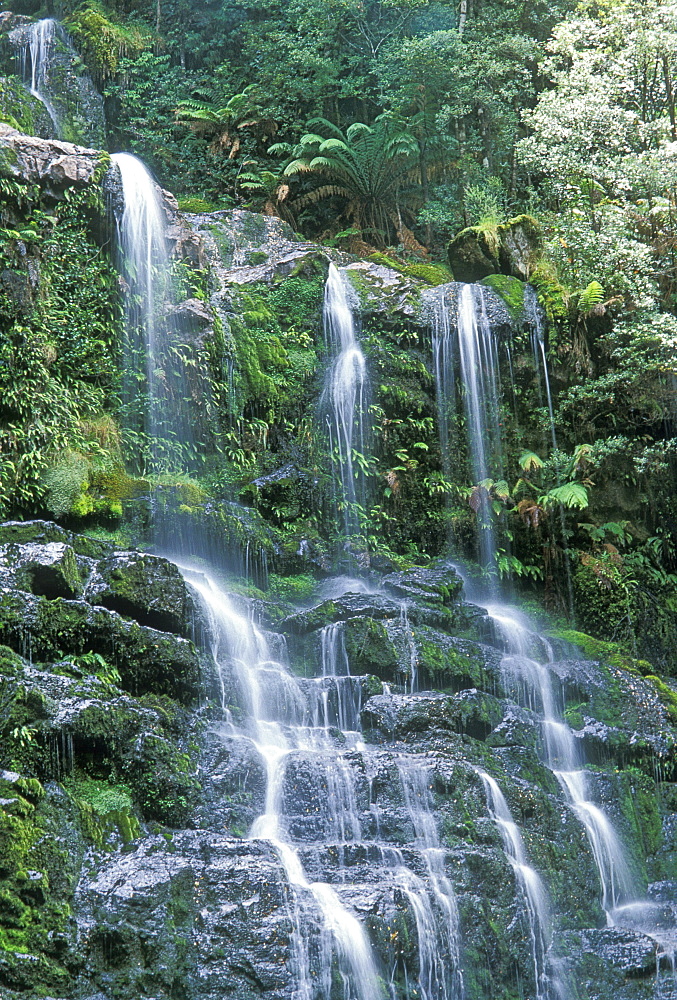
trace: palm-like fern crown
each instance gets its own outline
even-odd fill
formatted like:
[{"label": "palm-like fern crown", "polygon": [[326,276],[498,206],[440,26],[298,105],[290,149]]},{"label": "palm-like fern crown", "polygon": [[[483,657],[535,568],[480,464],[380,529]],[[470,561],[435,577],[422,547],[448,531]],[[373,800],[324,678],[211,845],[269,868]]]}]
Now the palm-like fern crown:
[{"label": "palm-like fern crown", "polygon": [[308,123],[308,127],[317,129],[303,135],[283,173],[290,177],[302,174],[313,174],[325,179],[326,183],[297,199],[295,205],[300,208],[332,196],[344,197],[348,203],[346,213],[360,228],[369,227],[385,230],[395,214],[412,203],[416,194],[411,182],[415,162],[416,142],[414,138],[384,119],[377,120],[372,127],[357,121],[344,132],[325,118],[315,118]]}]

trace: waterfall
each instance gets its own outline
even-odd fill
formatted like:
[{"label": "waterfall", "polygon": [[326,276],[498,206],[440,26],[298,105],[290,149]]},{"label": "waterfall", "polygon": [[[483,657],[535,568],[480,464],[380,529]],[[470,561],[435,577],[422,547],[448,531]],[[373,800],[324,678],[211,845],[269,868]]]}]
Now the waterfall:
[{"label": "waterfall", "polygon": [[[386,989],[389,970],[381,969],[364,925],[348,902],[353,898],[361,902],[375,880],[389,882],[400,907],[408,907],[417,931],[417,970],[404,970],[408,996],[429,1000],[463,1000],[463,982],[460,955],[460,923],[454,890],[445,872],[445,852],[438,835],[431,789],[432,771],[415,757],[400,753],[395,760],[405,810],[414,831],[414,842],[406,849],[383,842],[369,780],[369,807],[359,803],[357,781],[383,767],[383,750],[363,744],[359,716],[359,678],[350,676],[342,622],[325,626],[320,637],[321,673],[309,680],[295,679],[286,664],[273,659],[271,640],[235,609],[230,599],[207,575],[183,568],[184,576],[201,600],[210,626],[211,652],[220,675],[227,740],[247,741],[260,757],[266,776],[263,809],[250,827],[249,839],[268,841],[277,856],[289,887],[293,986],[294,1000],[328,1000],[338,995],[347,1000],[381,1000],[399,995]],[[354,865],[367,850],[370,860],[360,885]],[[308,858],[317,870],[323,855],[327,880],[311,876],[306,869]],[[244,710],[236,724],[229,708],[233,703]],[[304,791],[296,790],[299,775],[307,775]],[[337,971],[343,988],[336,993]]]},{"label": "waterfall", "polygon": [[43,103],[53,124],[56,138],[62,138],[62,128],[60,118],[54,105],[51,100],[50,70],[54,46],[56,41],[58,26],[58,22],[50,17],[38,21],[29,25],[25,34],[25,40],[20,50],[21,75],[31,94]]},{"label": "waterfall", "polygon": [[[563,719],[558,707],[548,662],[552,660],[552,652],[546,640],[535,635],[513,610],[502,606],[490,606],[488,610],[506,647],[500,666],[506,682],[528,707],[540,714],[545,752],[544,761],[556,777],[571,807],[585,829],[599,877],[602,904],[609,926],[630,926],[656,938],[660,946],[660,935],[651,920],[653,908],[642,896],[633,876],[623,843],[604,809],[593,800],[592,773],[586,770],[573,732]],[[534,649],[541,648],[541,659],[534,658]]]},{"label": "waterfall", "polygon": [[562,996],[564,991],[551,953],[552,937],[549,902],[546,890],[539,875],[528,863],[521,833],[513,818],[504,796],[496,780],[483,770],[477,770],[485,788],[490,814],[500,833],[505,853],[512,866],[523,893],[529,925],[536,994],[536,1000],[545,1000],[552,996]]},{"label": "waterfall", "polygon": [[460,1000],[465,992],[460,960],[460,924],[456,896],[444,868],[444,851],[440,843],[430,790],[430,772],[417,762],[400,758],[398,766],[406,807],[414,829],[416,849],[420,852],[426,866],[430,892],[422,880],[402,866],[401,873],[402,883],[415,915],[419,950],[419,978],[421,1000]]},{"label": "waterfall", "polygon": [[[430,298],[433,356],[436,379],[441,448],[445,472],[461,481],[470,479],[475,486],[482,486],[488,479],[499,480],[503,478],[500,414],[501,409],[498,346],[486,309],[486,291],[482,285],[465,284],[460,286],[453,323],[449,314],[447,285]],[[486,487],[476,492],[476,510],[478,530],[478,554],[480,565],[496,575],[496,546],[490,497]],[[461,381],[469,457],[469,469],[460,468],[458,443],[453,432],[453,421],[457,419],[455,382],[457,370]]]},{"label": "waterfall", "polygon": [[171,262],[166,239],[166,218],[160,189],[143,163],[130,153],[116,153],[111,158],[119,173],[124,206],[116,214],[120,271],[125,277],[125,316],[124,367],[126,378],[122,391],[127,427],[144,434],[147,451],[143,473],[182,469],[185,465],[184,456],[192,437],[191,414],[185,412],[184,400],[190,394],[179,360],[167,356],[176,338],[171,312],[173,304]]},{"label": "waterfall", "polygon": [[61,24],[51,17],[37,21],[18,25],[9,32],[8,39],[16,54],[17,69],[27,91],[43,104],[46,113],[44,122],[36,122],[35,127],[43,137],[60,139],[95,148],[105,148],[106,131],[103,101],[87,73],[77,69],[81,64],[71,39]]},{"label": "waterfall", "polygon": [[286,761],[298,750],[308,751],[318,758],[317,765],[333,778],[325,805],[331,832],[357,839],[360,835],[359,823],[345,763],[336,754],[328,734],[303,724],[305,699],[298,683],[283,665],[272,660],[265,638],[248,620],[238,615],[227,598],[210,579],[187,572],[187,579],[197,591],[209,612],[214,636],[213,655],[222,672],[227,672],[235,663],[241,694],[249,712],[248,729],[233,733],[239,738],[251,740],[264,762],[267,776],[264,812],[255,820],[249,834],[250,838],[268,840],[278,855],[296,899],[298,936],[294,943],[297,1000],[312,1000],[310,971],[308,967],[310,920],[303,908],[312,905],[321,918],[322,930],[319,952],[321,968],[319,978],[325,990],[321,995],[329,1000],[333,959],[338,962],[349,1000],[381,1000],[382,994],[375,961],[364,927],[342,903],[335,889],[327,883],[310,881],[305,874],[298,849],[292,842],[285,827],[283,787]]},{"label": "waterfall", "polygon": [[[349,290],[344,277],[334,264],[330,264],[325,289],[323,316],[325,337],[328,348],[333,354],[327,377],[323,398],[328,411],[326,417],[332,461],[340,484],[339,495],[339,507],[343,514],[345,536],[349,537],[359,531],[361,517],[357,504],[364,503],[364,474],[359,464],[355,469],[355,451],[359,452],[360,458],[365,455],[367,424],[367,380],[366,361],[356,338],[354,317],[349,298]],[[363,489],[356,490],[356,478]]]}]

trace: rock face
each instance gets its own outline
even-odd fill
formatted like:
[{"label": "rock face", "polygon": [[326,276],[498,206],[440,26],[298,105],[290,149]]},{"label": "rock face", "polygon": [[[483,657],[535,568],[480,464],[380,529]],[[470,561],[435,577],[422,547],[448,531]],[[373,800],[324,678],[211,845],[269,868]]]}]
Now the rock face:
[{"label": "rock face", "polygon": [[[652,682],[606,664],[577,659],[563,643],[550,669],[554,687],[581,742],[598,745],[593,779],[597,798],[622,838],[647,899],[616,927],[605,927],[597,869],[584,828],[544,760],[539,715],[519,701],[495,624],[482,608],[464,603],[457,572],[445,562],[386,574],[373,594],[343,581],[324,582],[309,606],[286,616],[270,633],[274,603],[231,597],[228,607],[257,618],[272,661],[261,665],[266,712],[292,729],[303,716],[322,733],[320,744],[299,744],[284,759],[277,809],[308,883],[290,886],[283,854],[268,840],[248,839],[253,822],[267,810],[268,767],[252,733],[241,671],[246,648],[219,651],[207,607],[170,562],[66,531],[48,521],[0,525],[0,675],[0,720],[4,771],[0,772],[0,867],[2,874],[0,993],[9,1000],[39,996],[94,999],[295,1000],[299,974],[299,942],[306,941],[309,982],[328,974],[336,990],[310,993],[314,1000],[343,996],[342,958],[323,959],[331,940],[313,892],[322,893],[361,921],[391,998],[406,1000],[435,955],[455,991],[453,969],[461,969],[467,998],[532,996],[534,965],[525,899],[487,803],[480,770],[490,773],[501,787],[524,842],[528,862],[539,872],[553,904],[553,947],[563,979],[589,1000],[664,998],[668,980],[655,974],[675,936],[677,840],[673,726]],[[430,871],[431,858],[439,858],[458,908],[459,936],[456,944],[440,931]],[[184,636],[192,633],[219,658],[220,670]],[[650,911],[654,936],[647,935],[644,907]]]},{"label": "rock face", "polygon": [[[63,26],[50,19],[37,24],[29,19],[10,14],[0,25],[0,36],[5,33],[13,54],[14,65],[5,66],[6,72],[15,72],[17,65],[24,68],[26,88],[31,84],[30,72],[37,76],[37,91],[48,104],[46,138],[57,139],[102,149],[106,147],[106,128],[103,102]],[[29,54],[31,44],[35,45],[35,32],[42,30],[38,47],[40,64],[33,68]]]},{"label": "rock face", "polygon": [[84,187],[93,182],[97,170],[104,161],[105,154],[56,140],[47,140],[23,135],[8,125],[0,123],[0,170],[4,175],[40,185],[48,194],[57,195],[69,187]]},{"label": "rock face", "polygon": [[541,250],[541,237],[537,223],[530,216],[520,216],[494,228],[471,227],[463,230],[450,243],[448,249],[449,262],[455,278],[462,282],[475,282],[495,274],[505,274],[525,281],[529,280],[531,270],[540,256]]}]

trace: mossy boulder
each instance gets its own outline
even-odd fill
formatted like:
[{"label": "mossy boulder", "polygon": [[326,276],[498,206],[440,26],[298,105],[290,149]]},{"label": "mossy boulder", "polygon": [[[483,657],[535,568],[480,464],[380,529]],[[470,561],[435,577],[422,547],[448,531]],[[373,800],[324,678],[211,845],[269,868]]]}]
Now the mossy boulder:
[{"label": "mossy boulder", "polygon": [[201,659],[191,641],[125,620],[119,614],[101,607],[93,607],[83,601],[51,600],[19,591],[14,591],[0,596],[0,640],[14,649],[23,650],[28,644],[35,659],[50,660],[59,659],[68,654],[98,653],[118,668],[124,689],[134,694],[149,692],[168,695],[186,703],[195,702],[202,687],[203,676]]},{"label": "mossy boulder", "polygon": [[449,262],[456,280],[463,282],[476,282],[496,274],[510,275],[523,281],[528,281],[530,273],[542,255],[542,240],[540,228],[535,219],[527,215],[521,215],[504,224],[491,227],[474,226],[462,230],[450,243],[448,249]]},{"label": "mossy boulder", "polygon": [[6,585],[10,584],[20,589],[50,598],[64,597],[71,598],[80,596],[83,589],[83,579],[75,552],[69,544],[55,541],[44,544],[34,543],[0,545],[0,577]]},{"label": "mossy boulder", "polygon": [[176,565],[165,559],[145,553],[116,551],[97,564],[96,571],[85,595],[88,602],[100,605],[158,630],[177,632],[185,636],[192,634],[196,615],[195,601]]}]

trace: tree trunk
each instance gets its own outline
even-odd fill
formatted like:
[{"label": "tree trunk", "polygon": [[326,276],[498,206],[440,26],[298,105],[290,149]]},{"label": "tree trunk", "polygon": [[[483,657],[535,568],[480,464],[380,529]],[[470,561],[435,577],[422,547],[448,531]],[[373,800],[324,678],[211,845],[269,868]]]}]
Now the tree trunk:
[{"label": "tree trunk", "polygon": [[673,140],[677,140],[677,132],[675,106],[675,97],[670,65],[668,56],[664,55],[662,59],[663,65],[663,71],[666,94],[668,110],[671,126],[671,136]]},{"label": "tree trunk", "polygon": [[467,18],[468,6],[468,0],[461,0],[460,4],[460,8],[458,28],[459,35],[462,39],[464,31]]},{"label": "tree trunk", "polygon": [[156,0],[156,34],[160,36],[161,26],[161,0]]}]

